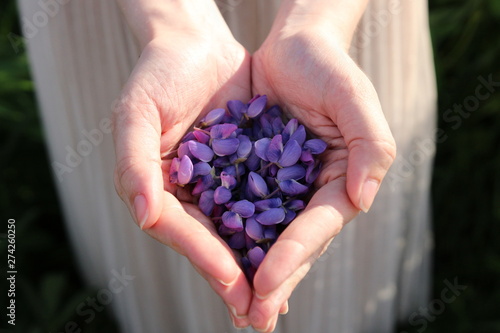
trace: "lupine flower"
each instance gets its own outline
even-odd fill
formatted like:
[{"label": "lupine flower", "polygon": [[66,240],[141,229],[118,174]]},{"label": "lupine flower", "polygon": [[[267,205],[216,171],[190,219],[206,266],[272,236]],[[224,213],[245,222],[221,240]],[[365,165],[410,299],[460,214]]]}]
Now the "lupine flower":
[{"label": "lupine flower", "polygon": [[286,122],[279,105],[266,109],[267,97],[258,95],[247,103],[235,100],[227,102],[227,110],[220,108],[208,112],[195,129],[184,136],[170,165],[170,181],[189,189],[202,212],[213,219],[219,235],[227,242],[230,247],[241,254],[241,264],[248,279],[251,283],[255,273],[270,248],[286,225],[292,222],[305,206],[305,200],[321,170],[321,163],[316,157],[328,148],[322,139],[308,138],[305,127],[294,118]]}]

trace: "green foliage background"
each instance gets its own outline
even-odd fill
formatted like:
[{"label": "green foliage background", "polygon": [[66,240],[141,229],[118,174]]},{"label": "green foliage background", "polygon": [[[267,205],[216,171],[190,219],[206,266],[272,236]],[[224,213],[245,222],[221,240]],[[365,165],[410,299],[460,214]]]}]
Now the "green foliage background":
[{"label": "green foliage background", "polygon": [[[435,245],[434,264],[434,298],[439,299],[445,278],[451,281],[455,278],[468,288],[454,301],[447,305],[443,313],[428,322],[424,332],[473,332],[477,333],[500,332],[500,287],[500,170],[500,87],[489,98],[481,102],[478,109],[461,117],[462,122],[458,128],[453,128],[454,122],[447,122],[444,114],[456,104],[462,104],[468,96],[474,96],[479,76],[486,78],[491,74],[495,82],[500,82],[500,0],[430,0],[429,5],[431,10],[430,21],[434,46],[439,95],[439,126],[447,134],[447,139],[437,147],[433,188]],[[29,333],[42,332],[62,332],[67,321],[74,320],[87,332],[117,332],[116,325],[107,311],[97,313],[96,319],[88,324],[80,322],[75,313],[75,307],[87,297],[95,296],[97,289],[85,286],[81,280],[65,232],[41,131],[27,60],[23,48],[15,52],[8,39],[9,33],[20,34],[14,1],[0,2],[0,220],[2,224],[0,231],[0,280],[5,281],[6,236],[6,219],[16,218],[16,264],[19,271],[16,288],[17,316],[16,331]],[[398,331],[417,332],[423,326],[411,326],[408,321],[402,321]],[[0,327],[7,327],[5,318],[1,310]],[[1,287],[1,307],[5,304],[5,291]]]}]

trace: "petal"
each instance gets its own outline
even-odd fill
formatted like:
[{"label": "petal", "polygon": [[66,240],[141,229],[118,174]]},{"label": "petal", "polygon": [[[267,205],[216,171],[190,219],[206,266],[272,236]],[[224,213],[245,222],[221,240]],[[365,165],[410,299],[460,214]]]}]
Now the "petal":
[{"label": "petal", "polygon": [[232,194],[230,190],[225,187],[221,186],[218,186],[214,193],[214,202],[217,204],[224,204],[231,200],[232,196]]},{"label": "petal", "polygon": [[258,174],[254,172],[250,172],[248,176],[248,185],[250,189],[253,194],[259,197],[264,197],[269,194],[268,188],[266,183],[264,179]]},{"label": "petal", "polygon": [[282,111],[281,108],[277,105],[274,105],[266,111],[266,114],[270,115],[273,118],[280,117],[281,119],[282,115]]},{"label": "petal", "polygon": [[231,165],[231,164],[228,157],[224,156],[223,157],[219,157],[213,160],[213,163],[214,167],[218,168],[222,168]]},{"label": "petal", "polygon": [[257,269],[261,263],[264,259],[266,253],[265,253],[263,249],[258,246],[255,247],[248,251],[247,256],[249,260],[253,267]]},{"label": "petal", "polygon": [[271,139],[267,138],[263,138],[258,140],[254,143],[255,152],[258,157],[265,161],[269,161],[266,155],[269,149],[270,143],[271,143]]},{"label": "petal", "polygon": [[232,211],[239,214],[241,217],[246,218],[252,217],[255,211],[255,205],[251,202],[247,200],[241,200],[236,202],[232,205],[231,210]]},{"label": "petal", "polygon": [[245,227],[245,231],[247,235],[251,238],[256,241],[258,241],[264,238],[263,227],[254,217],[251,217],[246,219]]},{"label": "petal", "polygon": [[252,265],[247,257],[242,257],[241,259],[241,263],[243,268],[243,272],[244,272],[246,277],[250,284],[251,286],[256,272],[256,270]]},{"label": "petal", "polygon": [[291,135],[289,140],[295,140],[301,147],[304,143],[306,138],[306,133],[305,129],[303,125],[299,125],[296,131]]},{"label": "petal", "polygon": [[238,127],[234,124],[230,124],[226,123],[227,124],[220,124],[212,126],[210,130],[210,137],[213,139],[224,139],[228,138],[235,132]]},{"label": "petal", "polygon": [[194,135],[193,131],[189,132],[181,139],[181,141],[182,143],[186,142],[190,140],[194,140],[197,138]]},{"label": "petal", "polygon": [[318,176],[320,172],[322,164],[322,163],[318,161],[316,164],[310,164],[307,169],[306,176],[305,181],[310,184],[314,182]]},{"label": "petal", "polygon": [[209,175],[212,169],[212,167],[206,162],[199,162],[193,165],[193,177]]},{"label": "petal", "polygon": [[180,162],[177,176],[179,184],[188,184],[191,180],[193,176],[193,164],[190,158],[186,155],[185,155],[181,158]]},{"label": "petal", "polygon": [[177,174],[178,176],[178,171],[180,163],[180,159],[176,157],[174,158],[173,158],[171,163],[169,172],[170,178],[170,182],[173,183],[177,183],[178,181]]},{"label": "petal", "polygon": [[306,150],[304,151],[302,151],[300,159],[304,164],[308,165],[313,164],[315,160],[310,151]]},{"label": "petal", "polygon": [[230,155],[236,152],[238,148],[239,144],[239,140],[235,138],[230,138],[226,139],[213,139],[212,144],[213,151],[219,156],[225,156]]},{"label": "petal", "polygon": [[306,175],[306,170],[300,165],[293,165],[293,166],[282,168],[277,172],[277,180],[282,181],[290,179],[300,180],[302,178]]},{"label": "petal", "polygon": [[215,204],[214,199],[214,191],[212,190],[208,190],[202,193],[201,194],[200,199],[198,205],[200,209],[205,215],[210,216],[213,210]]},{"label": "petal", "polygon": [[285,217],[285,213],[284,209],[280,208],[272,208],[270,209],[265,211],[261,213],[256,216],[256,220],[260,223],[264,225],[272,225],[277,224],[283,221]]},{"label": "petal", "polygon": [[283,225],[287,225],[288,224],[295,219],[296,215],[297,215],[295,211],[291,210],[287,210],[285,216],[285,218],[282,223]]},{"label": "petal", "polygon": [[282,119],[278,117],[277,117],[273,119],[272,125],[273,133],[274,135],[281,134],[282,130],[284,129],[284,125]]},{"label": "petal", "polygon": [[255,151],[255,148],[253,148],[250,154],[244,163],[246,166],[250,171],[254,171],[258,169],[259,168],[261,159],[257,155]]},{"label": "petal", "polygon": [[289,121],[288,122],[282,132],[283,141],[284,143],[288,142],[289,139],[292,134],[297,130],[298,124],[298,120],[294,118]]},{"label": "petal", "polygon": [[247,113],[248,117],[253,118],[257,117],[265,109],[267,102],[267,97],[266,95],[262,95],[250,103]]},{"label": "petal", "polygon": [[303,200],[295,199],[297,200],[293,200],[287,203],[286,206],[287,210],[301,210],[305,208],[305,204]]},{"label": "petal", "polygon": [[268,173],[270,177],[276,177],[277,174],[280,169],[278,165],[274,164],[272,164],[268,169]]},{"label": "petal", "polygon": [[196,184],[192,191],[192,195],[196,196],[207,190],[209,190],[214,185],[214,181],[212,177],[213,176],[209,174],[198,179]]},{"label": "petal", "polygon": [[262,134],[263,132],[264,137],[272,137],[273,135],[272,126],[272,122],[273,118],[268,114],[262,114],[260,118],[259,117],[259,122],[261,126]]},{"label": "petal", "polygon": [[279,186],[282,191],[286,194],[292,196],[302,194],[307,192],[309,188],[306,186],[297,182],[296,180],[290,179],[291,180],[287,180],[280,182],[279,181]]},{"label": "petal", "polygon": [[231,100],[227,102],[227,105],[229,112],[236,121],[239,122],[243,116],[244,113],[246,113],[246,105],[242,102],[238,100]]},{"label": "petal", "polygon": [[179,158],[181,158],[184,156],[186,156],[193,157],[190,151],[188,144],[189,141],[183,143],[181,143],[178,148],[177,153]]},{"label": "petal", "polygon": [[263,211],[268,210],[272,208],[276,208],[281,207],[283,201],[279,198],[271,198],[269,199],[261,200],[254,202],[255,208],[259,211]]},{"label": "petal", "polygon": [[223,224],[221,223],[218,227],[218,234],[222,236],[229,236],[235,234],[235,232],[234,230],[227,227]]},{"label": "petal", "polygon": [[269,145],[268,149],[266,153],[266,156],[269,161],[274,163],[278,162],[278,161],[281,156],[283,151],[282,136],[280,135],[275,135],[271,141]]},{"label": "petal", "polygon": [[320,154],[325,151],[327,147],[327,143],[324,141],[320,139],[309,139],[311,140],[307,140],[304,144],[304,149],[310,150],[309,151],[313,154]]},{"label": "petal", "polygon": [[193,133],[194,136],[197,141],[204,144],[208,144],[210,139],[210,136],[203,131],[201,130],[194,130]]},{"label": "petal", "polygon": [[225,114],[225,109],[220,108],[210,111],[201,121],[201,126],[204,127],[213,126],[211,125],[219,124],[223,118]]},{"label": "petal", "polygon": [[282,152],[281,156],[278,161],[278,164],[283,167],[288,167],[294,165],[298,161],[301,156],[302,152],[302,148],[301,147],[296,140],[289,140],[283,149],[283,154]]},{"label": "petal", "polygon": [[244,158],[246,159],[250,154],[252,150],[252,143],[247,135],[240,135],[238,136],[239,144],[237,154],[238,158]]},{"label": "petal", "polygon": [[243,231],[239,232],[237,232],[232,235],[227,242],[230,248],[235,249],[241,249],[245,247],[246,245],[245,232]]},{"label": "petal", "polygon": [[[257,244],[255,240],[248,236],[248,234],[247,233],[245,237],[246,241],[246,248],[249,249],[253,248],[253,247],[257,246]],[[259,224],[258,222],[255,223]]]},{"label": "petal", "polygon": [[238,214],[231,211],[226,211],[222,216],[222,221],[225,226],[238,232],[243,230],[243,223],[241,218]]},{"label": "petal", "polygon": [[225,171],[224,171],[220,173],[221,184],[222,186],[228,189],[234,189],[237,183],[237,181],[235,177],[231,174]]},{"label": "petal", "polygon": [[276,240],[277,238],[277,236],[276,225],[272,225],[270,226],[265,226],[264,229],[264,239],[269,240]]}]

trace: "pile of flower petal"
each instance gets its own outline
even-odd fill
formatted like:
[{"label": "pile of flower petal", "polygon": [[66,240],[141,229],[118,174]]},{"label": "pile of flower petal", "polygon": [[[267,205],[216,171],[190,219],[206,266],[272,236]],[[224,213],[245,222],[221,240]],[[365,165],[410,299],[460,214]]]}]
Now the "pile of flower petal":
[{"label": "pile of flower petal", "polygon": [[177,151],[178,156],[173,159],[170,171],[170,181],[188,188],[197,200],[200,210],[212,219],[216,225],[219,235],[226,240],[229,246],[241,254],[241,264],[250,283],[256,271],[270,247],[285,228],[305,206],[305,201],[321,168],[321,162],[315,157],[326,149],[326,143],[320,139],[308,139],[304,126],[298,123],[297,119],[286,120],[280,108],[276,106],[266,109],[267,97],[257,95],[247,104],[237,100],[232,100],[227,103],[227,111],[221,108],[210,111],[196,128],[184,137]]}]

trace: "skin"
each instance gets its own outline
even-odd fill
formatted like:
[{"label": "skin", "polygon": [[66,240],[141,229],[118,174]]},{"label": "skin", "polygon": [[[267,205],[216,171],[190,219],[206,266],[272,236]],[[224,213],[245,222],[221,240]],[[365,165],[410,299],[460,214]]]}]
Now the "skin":
[{"label": "skin", "polygon": [[[315,261],[347,222],[371,206],[379,185],[395,157],[395,145],[372,84],[346,53],[354,30],[368,1],[328,0],[284,0],[269,36],[253,57],[234,39],[213,2],[204,0],[189,1],[117,0],[144,50],[122,93],[114,112],[114,134],[116,155],[115,184],[118,193],[129,208],[136,221],[145,232],[188,258],[228,307],[230,317],[236,327],[252,326],[262,332],[273,332],[279,314],[288,312],[288,298]],[[330,146],[323,156],[324,167],[316,183],[319,189],[306,208],[278,239],[257,271],[252,291],[231,250],[217,234],[211,221],[195,206],[191,204],[189,195],[169,183],[168,174],[172,152],[186,131],[211,109],[224,106],[228,99],[248,100],[256,93],[268,95],[271,104],[278,103]]]}]

